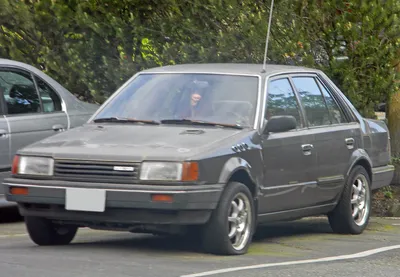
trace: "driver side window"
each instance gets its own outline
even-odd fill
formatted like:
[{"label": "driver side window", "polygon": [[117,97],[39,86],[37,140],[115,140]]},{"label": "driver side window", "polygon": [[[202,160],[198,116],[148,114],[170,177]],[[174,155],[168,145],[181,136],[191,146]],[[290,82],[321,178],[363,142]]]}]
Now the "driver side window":
[{"label": "driver side window", "polygon": [[37,92],[31,75],[27,72],[21,70],[11,69],[0,69],[0,97],[3,97],[3,101],[5,102],[6,113],[9,115],[20,114],[24,114],[41,113],[41,103]]},{"label": "driver side window", "polygon": [[288,78],[283,78],[270,81],[268,88],[267,104],[265,116],[266,121],[273,116],[279,116],[288,115],[293,116],[296,120],[297,124],[297,128],[303,127],[302,124],[299,107],[295,94],[291,85]]}]

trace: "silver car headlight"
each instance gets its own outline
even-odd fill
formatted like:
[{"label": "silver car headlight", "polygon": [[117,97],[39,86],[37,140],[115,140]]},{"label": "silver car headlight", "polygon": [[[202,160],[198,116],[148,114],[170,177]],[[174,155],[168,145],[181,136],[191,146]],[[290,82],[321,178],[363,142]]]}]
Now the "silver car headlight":
[{"label": "silver car headlight", "polygon": [[14,161],[12,170],[13,174],[24,175],[32,175],[53,176],[54,160],[50,158],[41,157],[25,156],[16,156]]},{"label": "silver car headlight", "polygon": [[198,176],[198,167],[197,163],[193,162],[186,162],[182,163],[178,162],[143,162],[141,166],[140,177],[141,180],[162,181],[193,181],[197,180]]}]

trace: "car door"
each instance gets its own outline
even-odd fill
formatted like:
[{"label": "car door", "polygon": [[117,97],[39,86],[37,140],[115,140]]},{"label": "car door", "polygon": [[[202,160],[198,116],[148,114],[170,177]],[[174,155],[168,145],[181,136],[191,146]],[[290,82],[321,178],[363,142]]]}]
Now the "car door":
[{"label": "car door", "polygon": [[17,150],[37,141],[43,139],[67,128],[68,124],[68,118],[66,114],[62,109],[61,99],[53,89],[41,79],[30,72],[19,68],[0,67],[0,79],[2,87],[4,87],[3,99],[5,104],[5,116],[9,124],[11,140],[10,146],[11,160]]},{"label": "car door", "polygon": [[285,77],[277,77],[269,81],[267,87],[267,101],[265,115],[266,121],[272,116],[287,115],[291,115],[296,118],[298,125],[296,130],[279,133],[270,133],[262,136],[262,148],[264,164],[264,180],[262,190],[262,195],[259,205],[260,213],[267,213],[283,211],[301,208],[310,206],[313,202],[312,196],[316,187],[316,181],[311,173],[316,170],[317,164],[317,156],[311,146],[313,143],[313,135],[310,135],[305,127],[300,104],[289,79],[286,75]]},{"label": "car door", "polygon": [[360,137],[359,125],[355,122],[350,122],[341,108],[334,96],[316,75],[294,75],[292,79],[294,86],[300,97],[309,131],[315,137],[313,145],[317,155],[318,170],[312,173],[312,178],[317,180],[318,188],[313,196],[318,205],[328,204],[336,200],[342,190],[346,173],[352,153],[360,142],[357,138]]},{"label": "car door", "polygon": [[10,140],[8,125],[6,120],[4,116],[0,114],[0,173],[6,171],[10,171],[11,165],[10,161],[10,157],[9,138]]},{"label": "car door", "polygon": [[3,93],[4,89],[0,84],[0,195],[4,193],[3,191],[3,187],[1,184],[2,180],[8,175],[11,169],[10,158],[10,141],[9,130],[6,118],[4,116],[4,108],[2,98]]},{"label": "car door", "polygon": [[[11,167],[10,160],[9,135],[8,126],[6,120],[2,114],[1,116],[1,107],[0,109],[0,195],[4,194],[4,188],[2,184],[3,179],[7,177],[10,173]],[[0,104],[1,106],[1,102],[0,100]]]}]

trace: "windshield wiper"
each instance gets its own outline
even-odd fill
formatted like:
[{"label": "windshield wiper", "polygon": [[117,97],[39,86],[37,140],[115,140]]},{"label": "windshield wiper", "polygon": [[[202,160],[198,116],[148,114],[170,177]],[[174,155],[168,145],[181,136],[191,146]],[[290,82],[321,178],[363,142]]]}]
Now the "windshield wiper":
[{"label": "windshield wiper", "polygon": [[98,123],[105,122],[109,122],[128,123],[141,123],[148,124],[159,125],[160,123],[160,122],[152,120],[146,120],[130,118],[111,117],[106,117],[108,118],[98,118],[93,121],[93,122]]},{"label": "windshield wiper", "polygon": [[188,119],[182,118],[184,119],[164,119],[159,121],[163,124],[185,124],[196,125],[211,126],[215,126],[232,128],[239,129],[243,129],[242,125],[236,124],[219,123],[204,121],[198,120],[194,120]]}]

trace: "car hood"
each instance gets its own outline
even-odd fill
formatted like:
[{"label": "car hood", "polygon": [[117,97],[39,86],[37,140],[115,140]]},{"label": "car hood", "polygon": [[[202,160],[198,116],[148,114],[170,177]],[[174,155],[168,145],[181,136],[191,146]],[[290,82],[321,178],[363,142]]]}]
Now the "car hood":
[{"label": "car hood", "polygon": [[226,143],[227,139],[244,132],[244,130],[238,130],[225,128],[190,126],[161,125],[97,124],[87,124],[47,138],[22,149],[19,153],[22,154],[51,156],[56,159],[114,160],[123,161],[164,160],[184,160],[196,155],[204,153]]}]

